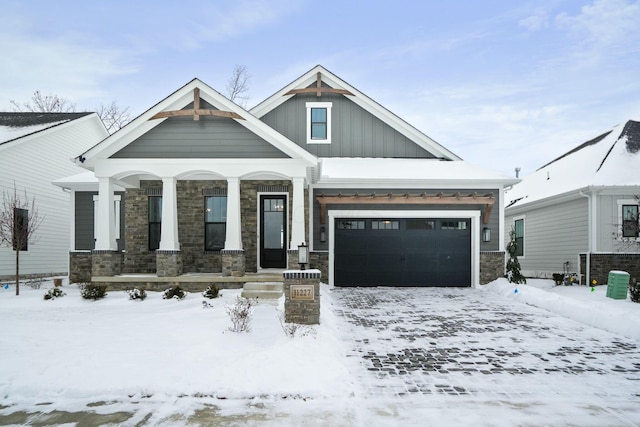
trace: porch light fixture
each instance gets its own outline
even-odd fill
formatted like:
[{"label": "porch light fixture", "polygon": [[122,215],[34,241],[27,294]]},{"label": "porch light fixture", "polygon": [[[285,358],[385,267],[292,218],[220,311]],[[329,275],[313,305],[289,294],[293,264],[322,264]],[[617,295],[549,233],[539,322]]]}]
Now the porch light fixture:
[{"label": "porch light fixture", "polygon": [[491,239],[491,232],[490,228],[486,227],[484,227],[482,231],[482,241],[485,242],[489,242]]},{"label": "porch light fixture", "polygon": [[305,270],[305,267],[308,262],[309,254],[309,250],[308,245],[307,247],[303,241],[298,247],[298,262],[300,266],[300,270]]},{"label": "porch light fixture", "polygon": [[326,227],[321,227],[320,232],[320,242],[326,242]]}]

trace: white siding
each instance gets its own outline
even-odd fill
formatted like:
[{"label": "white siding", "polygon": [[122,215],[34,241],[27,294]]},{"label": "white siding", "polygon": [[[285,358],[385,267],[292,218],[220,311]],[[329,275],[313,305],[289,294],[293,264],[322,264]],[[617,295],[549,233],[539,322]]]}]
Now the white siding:
[{"label": "white siding", "polygon": [[524,257],[518,258],[524,275],[547,277],[554,273],[561,273],[563,269],[563,262],[570,261],[569,272],[578,272],[579,253],[588,250],[588,207],[587,198],[580,198],[551,206],[530,210],[525,213],[512,214],[506,213],[505,218],[505,239],[508,244],[509,232],[513,224],[514,218],[525,217],[525,230],[524,241],[525,248]]},{"label": "white siding", "polygon": [[[72,159],[96,144],[108,135],[97,115],[90,115],[19,140],[0,146],[0,194],[4,191],[13,192],[14,180],[19,195],[23,196],[25,188],[29,197],[35,197],[39,213],[44,219],[37,233],[38,241],[29,244],[29,251],[20,253],[20,274],[53,273],[68,272],[68,253],[70,245],[70,195],[50,183],[57,179],[86,171],[73,164]],[[0,246],[0,277],[15,274],[15,252],[10,248]]]}]

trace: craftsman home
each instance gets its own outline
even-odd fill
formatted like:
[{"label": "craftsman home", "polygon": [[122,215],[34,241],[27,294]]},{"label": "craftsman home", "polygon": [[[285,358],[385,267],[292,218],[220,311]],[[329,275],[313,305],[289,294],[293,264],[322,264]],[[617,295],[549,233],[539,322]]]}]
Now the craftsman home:
[{"label": "craftsman home", "polygon": [[[29,199],[35,198],[36,206],[42,221],[33,240],[20,255],[20,275],[39,275],[68,274],[68,257],[70,220],[68,214],[69,194],[51,186],[51,181],[84,171],[69,161],[79,153],[89,148],[106,137],[108,133],[99,117],[94,113],[66,113],[0,112],[0,205],[4,193],[14,194],[14,187],[22,201],[26,190]],[[11,247],[0,246],[0,277],[15,275],[15,253]]]},{"label": "craftsman home", "polygon": [[469,286],[494,279],[504,273],[503,216],[503,189],[518,180],[471,165],[321,66],[317,66],[247,112],[196,78],[149,109],[124,128],[75,158],[76,164],[96,174],[94,179],[71,178],[57,184],[74,192],[75,246],[71,248],[72,280],[104,281],[108,277],[143,273],[158,280],[183,282],[199,274],[215,274],[230,278],[297,267],[297,247],[304,242],[311,250],[310,267],[322,270],[323,280],[341,286],[380,285],[441,286]]},{"label": "craftsman home", "polygon": [[630,120],[582,144],[547,164],[525,178],[506,193],[507,200],[505,230],[514,229],[518,245],[520,263],[524,274],[533,277],[551,277],[554,273],[574,275],[582,283],[591,283],[593,279],[600,284],[606,284],[609,270],[623,270],[629,272],[633,280],[640,279],[640,240],[638,224],[638,214],[640,207],[640,154],[640,122]]}]

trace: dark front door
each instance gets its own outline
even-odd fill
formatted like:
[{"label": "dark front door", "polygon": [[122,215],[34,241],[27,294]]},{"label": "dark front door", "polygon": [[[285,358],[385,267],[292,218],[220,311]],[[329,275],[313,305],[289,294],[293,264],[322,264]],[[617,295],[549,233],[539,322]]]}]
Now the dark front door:
[{"label": "dark front door", "polygon": [[286,196],[282,195],[263,195],[260,200],[260,268],[286,268],[286,250],[287,234],[286,219],[287,215]]}]

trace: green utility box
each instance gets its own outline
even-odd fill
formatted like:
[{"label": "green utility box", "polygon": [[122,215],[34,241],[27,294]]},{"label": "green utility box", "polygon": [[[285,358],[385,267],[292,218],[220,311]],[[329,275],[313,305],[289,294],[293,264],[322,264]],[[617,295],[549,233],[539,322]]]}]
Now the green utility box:
[{"label": "green utility box", "polygon": [[630,277],[629,273],[622,271],[610,271],[608,277],[608,282],[606,296],[610,298],[617,299],[626,299]]}]

